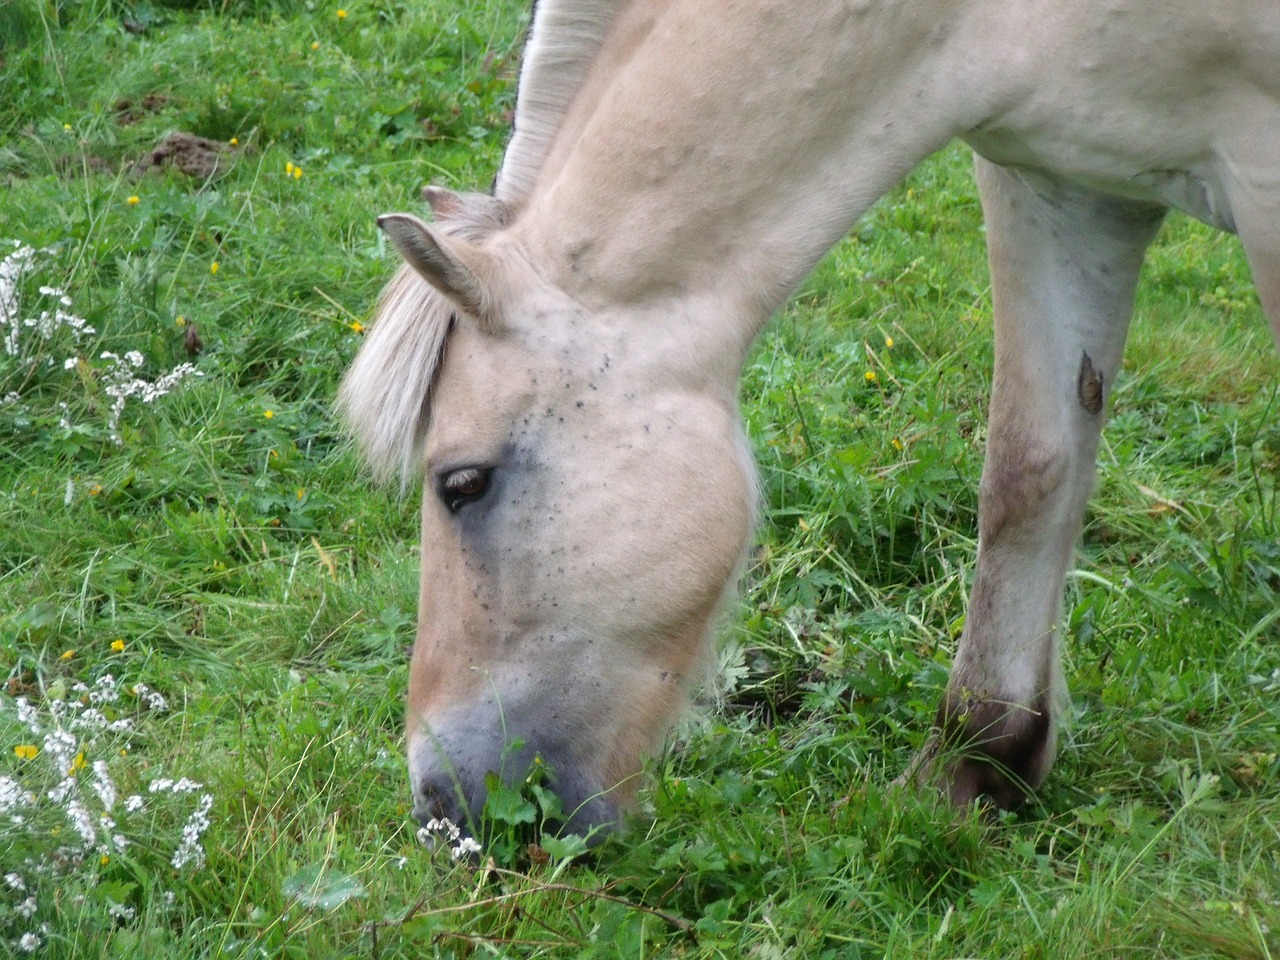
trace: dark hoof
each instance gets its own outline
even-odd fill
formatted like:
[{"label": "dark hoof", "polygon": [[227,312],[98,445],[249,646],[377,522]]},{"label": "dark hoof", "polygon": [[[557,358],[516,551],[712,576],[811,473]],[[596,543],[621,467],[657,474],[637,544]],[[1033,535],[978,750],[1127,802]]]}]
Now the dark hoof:
[{"label": "dark hoof", "polygon": [[1033,706],[1019,706],[996,700],[953,695],[948,691],[941,703],[930,740],[895,783],[901,786],[938,788],[957,807],[977,802],[1004,810],[1020,806],[1042,782],[1052,765],[1055,749],[1055,729],[1046,698],[1042,698]]}]

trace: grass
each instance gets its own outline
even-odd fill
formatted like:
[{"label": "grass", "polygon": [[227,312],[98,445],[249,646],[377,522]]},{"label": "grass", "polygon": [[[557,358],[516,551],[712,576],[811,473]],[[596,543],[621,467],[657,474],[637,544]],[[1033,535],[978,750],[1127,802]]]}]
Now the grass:
[{"label": "grass", "polygon": [[[685,726],[655,763],[643,817],[588,861],[572,844],[503,852],[486,870],[423,851],[410,824],[399,731],[416,597],[416,499],[371,488],[334,426],[329,404],[393,257],[372,225],[377,212],[415,207],[420,184],[485,185],[502,154],[523,4],[353,2],[346,10],[293,1],[14,0],[0,10],[0,260],[18,243],[42,253],[18,283],[24,317],[59,306],[96,332],[24,329],[21,349],[0,359],[0,777],[34,795],[0,836],[0,875],[17,874],[27,891],[0,882],[0,955],[72,956],[983,957],[1273,957],[1280,953],[1280,710],[1277,362],[1236,241],[1174,217],[1151,254],[1076,570],[1068,582],[1064,638],[1074,713],[1060,763],[1035,804],[993,823],[885,789],[925,734],[963,619],[971,569],[991,351],[990,310],[978,207],[965,152],[952,148],[925,164],[839,244],[763,336],[744,373],[743,402],[768,498],[757,554],[723,636],[725,702]],[[96,760],[119,792],[114,840],[84,844],[66,810],[44,797],[76,764],[45,745],[55,728],[75,733],[78,795],[97,818]],[[219,172],[206,179],[135,163],[175,129],[227,144]],[[151,383],[188,361],[199,371],[151,402],[129,395],[113,431],[113,364],[101,352],[143,354],[131,377]],[[201,865],[172,863],[203,793],[212,797]],[[119,697],[99,705],[118,730],[81,723],[108,674]],[[186,777],[203,785],[191,792],[148,791],[151,782]],[[147,811],[126,816],[122,798],[137,793]]]}]

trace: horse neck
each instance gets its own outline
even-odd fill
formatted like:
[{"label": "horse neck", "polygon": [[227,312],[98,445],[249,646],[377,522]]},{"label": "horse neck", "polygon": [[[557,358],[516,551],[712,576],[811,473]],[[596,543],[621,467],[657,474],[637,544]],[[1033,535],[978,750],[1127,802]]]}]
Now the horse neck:
[{"label": "horse neck", "polygon": [[595,70],[566,118],[516,230],[542,274],[590,309],[686,300],[725,302],[745,344],[819,259],[870,205],[927,155],[989,115],[997,98],[981,78],[987,65],[976,61],[985,10],[999,0],[873,0],[796,3],[792,0],[673,0],[637,42],[633,30],[623,44],[607,39],[598,60],[611,66],[608,77]]}]

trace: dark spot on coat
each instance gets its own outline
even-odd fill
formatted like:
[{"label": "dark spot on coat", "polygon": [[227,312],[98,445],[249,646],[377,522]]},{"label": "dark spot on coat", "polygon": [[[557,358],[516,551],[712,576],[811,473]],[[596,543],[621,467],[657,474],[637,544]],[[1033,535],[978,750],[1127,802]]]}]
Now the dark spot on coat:
[{"label": "dark spot on coat", "polygon": [[1087,353],[1083,353],[1078,375],[1077,388],[1079,400],[1083,409],[1090,415],[1096,415],[1101,412],[1103,405],[1103,379],[1101,373],[1095,370],[1090,357]]}]

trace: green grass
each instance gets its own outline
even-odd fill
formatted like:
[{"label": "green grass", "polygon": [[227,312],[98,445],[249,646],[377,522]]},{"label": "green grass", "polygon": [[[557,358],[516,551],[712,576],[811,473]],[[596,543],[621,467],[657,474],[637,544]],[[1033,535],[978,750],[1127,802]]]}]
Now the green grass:
[{"label": "green grass", "polygon": [[[48,789],[65,773],[17,714],[18,697],[40,705],[81,701],[109,674],[124,693],[104,709],[131,731],[80,731],[85,796],[99,760],[121,792],[150,798],[144,815],[115,814],[129,847],[75,860],[74,824],[48,800],[0,833],[0,873],[21,872],[27,894],[0,883],[0,955],[22,955],[21,936],[37,935],[39,956],[1016,957],[1272,957],[1280,955],[1280,552],[1274,479],[1280,455],[1280,370],[1236,241],[1174,217],[1151,256],[1065,615],[1065,655],[1075,702],[1061,760],[1035,804],[993,823],[886,789],[926,732],[963,620],[971,570],[991,352],[991,318],[978,206],[965,152],[952,148],[924,165],[835,249],[763,336],[745,371],[743,401],[768,500],[757,553],[724,632],[725,700],[684,727],[654,766],[643,817],[588,861],[553,843],[533,863],[507,846],[489,871],[427,854],[414,837],[399,741],[416,591],[416,501],[372,488],[333,424],[331,398],[393,257],[372,224],[377,212],[415,207],[422,182],[483,187],[502,154],[524,4],[353,2],[346,10],[295,1],[11,0],[0,12],[0,259],[14,241],[46,251],[20,285],[24,311],[53,307],[39,286],[60,287],[95,335],[25,333],[20,356],[1,355],[0,427],[0,777]],[[209,181],[133,164],[175,129],[237,144]],[[192,359],[199,372],[151,403],[128,399],[112,439],[109,352],[134,350],[149,381]],[[203,792],[213,796],[203,867],[171,865],[183,828]],[[202,782],[194,794],[147,793],[160,776]],[[162,712],[126,691],[141,682],[167,698]],[[183,347],[192,324],[204,345],[193,359]]]}]

